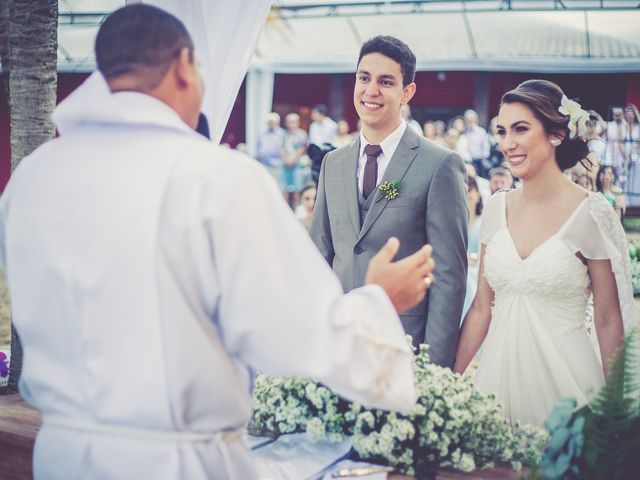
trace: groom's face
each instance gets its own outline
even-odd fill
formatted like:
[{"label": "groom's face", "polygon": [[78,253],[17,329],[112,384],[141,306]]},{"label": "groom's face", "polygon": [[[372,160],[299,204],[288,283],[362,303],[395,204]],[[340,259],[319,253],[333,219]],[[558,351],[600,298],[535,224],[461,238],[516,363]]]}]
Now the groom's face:
[{"label": "groom's face", "polygon": [[400,64],[394,60],[380,53],[371,53],[362,57],[357,70],[354,92],[354,105],[363,125],[363,129],[377,132],[390,133],[398,127],[401,117],[401,106],[409,101],[415,91],[415,84],[410,84],[403,88],[403,78]]}]

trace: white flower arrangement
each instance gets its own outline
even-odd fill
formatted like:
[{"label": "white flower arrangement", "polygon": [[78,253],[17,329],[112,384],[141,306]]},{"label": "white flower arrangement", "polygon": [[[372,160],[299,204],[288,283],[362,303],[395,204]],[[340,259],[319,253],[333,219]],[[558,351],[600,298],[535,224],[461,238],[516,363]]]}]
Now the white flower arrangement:
[{"label": "white flower arrangement", "polygon": [[587,124],[589,117],[589,113],[581,108],[580,104],[567,98],[564,94],[561,100],[561,105],[557,110],[564,115],[569,117],[568,125],[569,131],[569,138],[574,139],[578,137],[585,141],[588,137]]},{"label": "white flower arrangement", "polygon": [[254,412],[248,429],[253,433],[278,435],[283,433],[306,432],[314,440],[340,441],[349,435],[358,458],[371,462],[393,466],[396,470],[411,475],[425,475],[440,467],[450,466],[463,471],[492,467],[495,462],[511,463],[512,468],[520,469],[523,464],[537,464],[548,437],[546,431],[535,427],[516,425],[512,430],[501,413],[501,407],[493,395],[482,394],[474,388],[470,374],[460,376],[447,369],[431,364],[424,344],[415,357],[416,388],[418,392],[418,403],[409,415],[377,410],[369,410],[340,398],[322,385],[309,381],[286,379],[271,379],[263,375],[258,376],[253,400]]}]

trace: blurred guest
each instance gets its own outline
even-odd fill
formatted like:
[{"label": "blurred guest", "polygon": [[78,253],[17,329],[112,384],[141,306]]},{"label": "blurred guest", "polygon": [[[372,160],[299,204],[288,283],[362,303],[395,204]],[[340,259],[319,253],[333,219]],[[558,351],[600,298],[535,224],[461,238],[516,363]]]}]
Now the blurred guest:
[{"label": "blurred guest", "polygon": [[300,165],[301,157],[305,154],[307,143],[307,135],[305,131],[300,128],[300,116],[296,113],[290,113],[285,118],[285,124],[286,130],[284,137],[282,149],[283,167],[283,191],[287,201],[292,209],[298,202],[298,193],[302,187],[302,179]]},{"label": "blurred guest", "polygon": [[446,147],[448,146],[444,137],[446,127],[445,122],[439,120],[433,122],[434,127],[435,131],[435,137],[433,141],[441,145]]},{"label": "blurred guest", "polygon": [[259,134],[258,141],[257,156],[257,160],[267,168],[271,174],[277,181],[280,186],[282,183],[282,169],[283,161],[281,148],[283,144],[285,132],[280,126],[280,115],[274,112],[270,112],[266,117],[267,128]]},{"label": "blurred guest", "polygon": [[594,183],[590,175],[580,172],[582,171],[575,172],[577,171],[572,171],[571,178],[573,182],[589,191],[596,191]]},{"label": "blurred guest", "polygon": [[465,122],[463,116],[459,115],[458,115],[454,117],[449,121],[448,128],[453,128],[459,131],[461,133],[459,134],[464,134],[465,130]]},{"label": "blurred guest", "polygon": [[420,135],[422,135],[423,131],[420,125],[416,120],[412,118],[410,106],[407,104],[401,105],[401,116],[405,121],[414,131]]},{"label": "blurred guest", "polygon": [[424,137],[428,139],[433,141],[435,139],[436,135],[436,131],[434,123],[431,121],[426,121],[423,125],[423,133]]},{"label": "blurred guest", "polygon": [[468,262],[467,287],[463,310],[462,321],[475,295],[477,284],[479,245],[479,233],[482,219],[483,201],[475,178],[470,176],[468,179],[468,192],[467,199],[469,215],[468,230],[468,244],[467,248]]},{"label": "blurred guest", "polygon": [[589,119],[587,122],[587,141],[590,154],[589,158],[594,165],[599,165],[604,159],[606,155],[606,149],[607,143],[603,136],[605,129],[605,123],[601,116],[594,110],[589,110]]},{"label": "blurred guest", "polygon": [[447,147],[460,155],[464,162],[472,161],[467,147],[466,138],[462,135],[458,129],[454,128],[449,128],[446,132],[444,138]]},{"label": "blurred guest", "polygon": [[474,178],[478,187],[483,203],[486,203],[491,195],[492,194],[489,180],[485,178],[478,176],[474,166],[469,162],[465,162],[465,166],[467,173],[468,178]]},{"label": "blurred guest", "polygon": [[354,141],[354,137],[350,132],[350,127],[347,121],[343,119],[344,120],[339,120],[337,125],[338,129],[338,134],[334,143],[334,147],[338,148],[349,145]]},{"label": "blurred guest", "polygon": [[609,203],[615,210],[618,218],[622,219],[626,209],[626,200],[622,189],[616,185],[617,177],[615,170],[612,165],[601,165],[598,171],[598,174],[596,182],[596,190],[602,194]]},{"label": "blurred guest", "polygon": [[467,142],[467,146],[471,160],[474,165],[479,176],[486,177],[489,169],[488,160],[490,152],[490,147],[487,133],[485,129],[479,126],[479,118],[477,112],[470,109],[464,112],[464,118],[465,128],[464,132]]},{"label": "blurred guest", "polygon": [[624,140],[625,142],[625,151],[627,162],[628,177],[625,189],[629,197],[629,205],[636,206],[640,205],[640,130],[639,115],[637,107],[633,104],[630,104],[625,107],[624,113],[626,122],[626,128]]},{"label": "blurred guest", "polygon": [[491,193],[493,194],[501,190],[511,190],[514,186],[514,181],[513,176],[510,170],[503,166],[499,166],[492,169],[490,173],[490,183]]},{"label": "blurred guest", "polygon": [[624,137],[627,129],[622,108],[612,108],[612,115],[613,119],[608,123],[606,135],[607,137],[607,151],[603,163],[607,165],[612,165],[616,171],[616,175],[620,174],[626,163],[626,157]]},{"label": "blurred guest", "polygon": [[301,222],[308,232],[311,225],[317,192],[315,184],[309,184],[301,189],[299,196],[300,202],[295,211],[296,218]]},{"label": "blurred guest", "polygon": [[[587,168],[583,162],[579,162],[572,170],[572,179],[585,188],[589,186],[590,191],[595,191],[595,184],[598,173],[598,167],[603,164],[606,156],[607,144],[604,135],[606,128],[606,123],[600,115],[595,110],[589,110],[589,118],[587,122],[587,144],[589,151],[587,158],[587,163],[593,168]],[[589,177],[589,181],[583,180],[581,177],[585,175]]]},{"label": "blurred guest", "polygon": [[248,149],[246,143],[241,142],[236,145],[235,150],[242,153],[247,154],[248,154]]},{"label": "blurred guest", "polygon": [[497,123],[498,117],[496,116],[491,119],[489,126],[488,138],[489,146],[488,171],[489,171],[495,167],[501,165],[505,160],[503,155],[499,148],[497,130]]},{"label": "blurred guest", "polygon": [[313,107],[311,113],[312,122],[309,129],[308,143],[317,145],[321,148],[326,142],[333,145],[338,135],[338,128],[336,122],[327,115],[327,107],[321,103]]}]

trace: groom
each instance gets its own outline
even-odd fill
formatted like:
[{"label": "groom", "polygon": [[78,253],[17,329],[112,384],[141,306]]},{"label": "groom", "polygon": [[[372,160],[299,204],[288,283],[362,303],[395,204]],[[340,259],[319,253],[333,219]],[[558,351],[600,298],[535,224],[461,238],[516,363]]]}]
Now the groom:
[{"label": "groom", "polygon": [[[310,232],[314,241],[341,281],[345,291],[362,286],[368,262],[389,237],[398,236],[401,246],[397,258],[403,258],[427,242],[433,245],[437,281],[422,302],[400,315],[404,330],[412,336],[415,344],[428,343],[433,363],[448,367],[452,366],[465,294],[467,261],[466,249],[468,212],[466,199],[465,168],[458,155],[425,139],[413,131],[401,118],[401,107],[409,102],[416,90],[414,79],[416,58],[408,46],[394,37],[378,36],[364,43],[359,54],[354,92],[354,105],[362,123],[359,139],[326,155],[320,174],[316,206]],[[395,198],[393,192],[386,193],[380,188],[385,181],[399,184]]]}]

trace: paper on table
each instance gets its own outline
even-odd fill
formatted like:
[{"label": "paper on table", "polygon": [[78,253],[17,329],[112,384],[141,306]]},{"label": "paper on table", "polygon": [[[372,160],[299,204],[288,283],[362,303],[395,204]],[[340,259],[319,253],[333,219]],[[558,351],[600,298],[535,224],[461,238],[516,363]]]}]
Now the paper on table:
[{"label": "paper on table", "polygon": [[[332,477],[333,472],[344,469],[362,468],[371,467],[377,467],[377,465],[373,465],[368,463],[351,461],[352,460],[342,460],[334,465],[322,478],[322,480],[337,480]],[[381,472],[363,476],[353,477],[340,477],[344,480],[387,480],[388,476],[388,472]]]},{"label": "paper on table", "polygon": [[246,435],[246,440],[247,444],[251,450],[255,450],[263,447],[275,441],[272,437],[260,436]]},{"label": "paper on table", "polygon": [[306,434],[293,434],[280,436],[277,441],[253,451],[259,479],[295,480],[316,478],[325,467],[349,452],[351,445],[349,441],[334,443],[323,442],[319,443],[310,441]]}]

